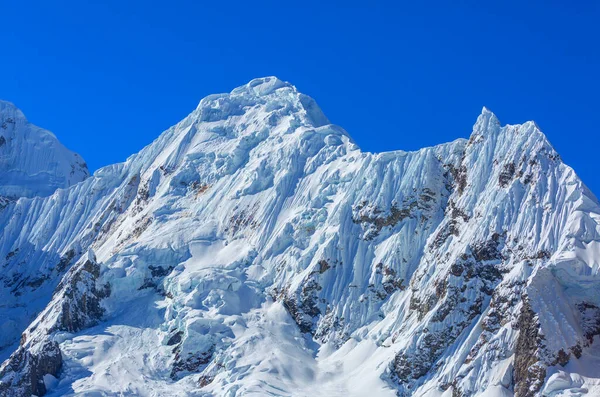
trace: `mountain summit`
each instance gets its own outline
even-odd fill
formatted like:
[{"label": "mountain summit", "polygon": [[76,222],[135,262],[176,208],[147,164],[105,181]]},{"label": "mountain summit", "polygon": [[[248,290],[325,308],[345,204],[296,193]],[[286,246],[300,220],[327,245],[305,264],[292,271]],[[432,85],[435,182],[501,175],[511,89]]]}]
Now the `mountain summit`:
[{"label": "mountain summit", "polygon": [[0,211],[0,300],[0,357],[0,395],[12,397],[90,395],[193,396],[532,396],[600,394],[600,207],[597,200],[555,151],[534,123],[502,126],[494,114],[484,108],[469,138],[411,152],[363,153],[342,128],[330,124],[314,101],[289,84],[270,77],[255,80],[226,94],[210,95],[187,117],[127,161],[103,168],[79,183],[43,198],[10,200]]},{"label": "mountain summit", "polygon": [[0,200],[15,199],[21,197],[47,196],[53,193],[57,188],[66,188],[85,179],[89,174],[86,164],[81,157],[65,148],[52,133],[35,126],[28,122],[23,113],[10,102],[0,101]]}]

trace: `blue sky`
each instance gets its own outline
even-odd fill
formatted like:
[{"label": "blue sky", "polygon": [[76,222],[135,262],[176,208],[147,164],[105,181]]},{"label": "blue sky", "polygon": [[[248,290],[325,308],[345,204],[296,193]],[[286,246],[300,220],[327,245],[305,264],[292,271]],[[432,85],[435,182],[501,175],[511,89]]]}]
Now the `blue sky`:
[{"label": "blue sky", "polygon": [[65,145],[83,155],[92,170],[127,158],[157,137],[159,133],[187,115],[204,95],[229,91],[255,77],[275,75],[296,85],[301,91],[315,98],[331,121],[344,127],[365,151],[411,150],[467,136],[483,105],[495,112],[503,123],[518,123],[532,119],[536,121],[568,164],[572,165],[594,192],[600,195],[599,151],[600,133],[598,118],[600,83],[600,5],[597,1],[409,2],[285,2],[115,1],[22,1],[1,3],[0,98],[14,102],[35,123],[54,132]]}]

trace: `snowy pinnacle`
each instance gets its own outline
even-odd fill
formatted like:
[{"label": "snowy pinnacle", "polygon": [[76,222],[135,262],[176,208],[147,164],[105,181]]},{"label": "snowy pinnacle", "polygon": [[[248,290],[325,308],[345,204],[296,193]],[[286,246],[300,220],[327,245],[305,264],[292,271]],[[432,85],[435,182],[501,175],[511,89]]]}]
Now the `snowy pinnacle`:
[{"label": "snowy pinnacle", "polygon": [[80,156],[66,149],[56,138],[53,134],[29,123],[22,112],[9,102],[0,101],[0,197],[7,199],[15,199],[21,197],[46,196],[52,194],[57,188],[66,188],[85,179],[89,174],[85,163]]}]

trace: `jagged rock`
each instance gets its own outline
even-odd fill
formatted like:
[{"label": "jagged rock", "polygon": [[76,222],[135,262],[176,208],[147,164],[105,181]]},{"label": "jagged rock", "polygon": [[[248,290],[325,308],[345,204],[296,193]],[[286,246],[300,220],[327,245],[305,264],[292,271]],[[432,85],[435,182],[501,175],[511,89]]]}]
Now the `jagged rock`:
[{"label": "jagged rock", "polygon": [[100,274],[100,267],[95,258],[94,253],[88,253],[76,267],[66,275],[58,286],[54,296],[61,299],[60,315],[59,320],[50,331],[59,330],[74,332],[85,328],[97,323],[98,320],[102,318],[104,311],[100,304],[101,300],[110,295],[110,284],[105,284],[101,286],[97,286],[98,279]]},{"label": "jagged rock", "polygon": [[459,195],[462,195],[465,190],[467,186],[467,167],[461,164],[458,168],[453,164],[447,164],[446,166],[452,176],[454,181],[454,185]]},{"label": "jagged rock", "polygon": [[209,363],[213,356],[214,352],[214,346],[205,351],[199,352],[193,354],[189,354],[185,357],[181,357],[180,351],[176,351],[175,359],[170,376],[173,379],[177,379],[186,373],[198,373],[202,367]]},{"label": "jagged rock", "polygon": [[542,387],[546,374],[546,368],[540,360],[540,353],[539,351],[543,344],[544,336],[539,333],[539,323],[532,309],[527,297],[522,298],[522,307],[519,319],[517,325],[519,333],[515,350],[514,370],[515,390],[515,397],[534,397]]},{"label": "jagged rock", "polygon": [[46,341],[41,344],[33,351],[22,346],[17,349],[5,363],[0,366],[0,394],[4,397],[28,397],[32,395],[43,396],[46,392],[46,387],[44,381],[44,375],[50,375],[57,377],[62,365],[62,358],[58,343],[50,341]]},{"label": "jagged rock", "polygon": [[501,187],[505,187],[508,185],[515,175],[515,164],[511,162],[511,163],[504,164],[502,171],[500,172],[498,182]]},{"label": "jagged rock", "polygon": [[584,336],[588,345],[592,344],[595,336],[600,335],[600,307],[592,303],[588,302],[579,302],[576,307],[581,314],[582,318],[582,328],[584,332]]}]

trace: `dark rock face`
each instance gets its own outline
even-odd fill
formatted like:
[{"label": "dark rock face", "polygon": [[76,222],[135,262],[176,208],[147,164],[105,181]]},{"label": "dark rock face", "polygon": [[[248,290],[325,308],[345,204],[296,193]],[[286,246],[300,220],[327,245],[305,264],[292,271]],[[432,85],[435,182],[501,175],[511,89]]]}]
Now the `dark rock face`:
[{"label": "dark rock face", "polygon": [[140,290],[148,288],[153,288],[157,290],[157,292],[164,293],[164,292],[160,286],[160,280],[170,274],[174,267],[173,265],[165,267],[149,265],[148,268],[150,271],[150,277],[145,278],[144,283],[137,289]]},{"label": "dark rock face", "polygon": [[554,365],[560,365],[564,367],[568,363],[570,359],[570,355],[562,349],[558,352],[556,359],[554,363]]},{"label": "dark rock face", "polygon": [[404,220],[409,218],[420,219],[424,222],[430,219],[430,212],[439,206],[439,198],[431,189],[425,188],[404,199],[401,205],[392,201],[389,211],[385,211],[364,201],[353,208],[353,216],[352,221],[356,224],[360,224],[367,233],[363,238],[368,241],[375,239],[385,227],[393,227]]},{"label": "dark rock face", "polygon": [[74,249],[70,249],[61,257],[59,262],[56,266],[56,270],[59,272],[63,272],[72,261],[73,259],[76,255],[76,253]]},{"label": "dark rock face", "polygon": [[95,324],[104,315],[104,311],[99,302],[110,295],[110,286],[107,284],[98,288],[96,284],[99,276],[100,267],[93,259],[89,259],[77,267],[74,272],[63,279],[57,288],[57,291],[62,291],[64,295],[61,311],[60,320],[51,331],[58,330],[62,330],[70,332],[75,332]]},{"label": "dark rock face", "polygon": [[319,306],[319,301],[317,293],[322,288],[315,279],[309,278],[303,285],[298,295],[290,293],[286,290],[275,296],[275,300],[280,300],[285,308],[292,317],[298,326],[301,332],[314,334],[314,324],[316,319],[321,313]]},{"label": "dark rock face", "polygon": [[32,395],[43,396],[47,391],[43,380],[44,375],[49,374],[56,377],[62,365],[62,358],[58,343],[50,341],[45,341],[36,349],[36,353],[33,353],[28,349],[20,345],[18,349],[0,369],[0,394],[4,397],[28,397]]},{"label": "dark rock face", "polygon": [[507,349],[498,349],[497,347],[488,345],[488,342],[501,327],[512,321],[516,321],[515,307],[520,303],[525,281],[510,281],[508,282],[503,282],[501,288],[497,288],[492,295],[487,314],[481,321],[482,332],[478,340],[472,348],[464,363],[470,363],[479,354],[484,350],[492,360],[499,360],[507,357],[512,353]]},{"label": "dark rock face", "polygon": [[452,164],[447,164],[446,166],[453,179],[453,185],[459,195],[462,195],[467,186],[467,169],[465,165],[461,165],[457,167]]},{"label": "dark rock face", "polygon": [[1,128],[6,130],[7,128],[8,130],[8,125],[11,124],[14,126],[15,124],[15,122],[13,118],[9,117],[2,121]]},{"label": "dark rock face", "polygon": [[476,261],[480,262],[487,261],[502,260],[503,258],[500,249],[504,239],[501,235],[497,233],[493,233],[490,239],[478,244],[474,244],[471,248],[472,254]]},{"label": "dark rock face", "polygon": [[456,238],[460,234],[457,220],[452,219],[443,226],[435,237],[433,242],[430,247],[432,250],[440,247],[452,236],[456,236]]},{"label": "dark rock face", "polygon": [[[393,380],[402,385],[408,390],[421,378],[436,368],[436,363],[445,351],[482,313],[493,292],[503,276],[497,268],[502,262],[503,258],[501,252],[504,238],[499,234],[492,234],[489,239],[472,245],[448,267],[446,275],[434,282],[434,289],[427,291],[420,291],[416,283],[411,283],[412,292],[409,307],[419,321],[426,320],[430,326],[423,328],[411,347],[398,352],[390,367]],[[456,387],[452,387],[455,392],[460,390]],[[418,276],[413,280],[418,280]]]},{"label": "dark rock face", "polygon": [[213,382],[214,378],[214,377],[207,375],[201,375],[198,381],[198,383],[201,388],[206,386]]},{"label": "dark rock face", "polygon": [[383,301],[395,292],[405,290],[404,279],[397,276],[396,270],[382,263],[378,263],[375,267],[375,274],[378,276],[376,281],[368,286],[369,291],[376,300]]},{"label": "dark rock face", "polygon": [[514,177],[515,176],[516,168],[515,164],[511,162],[511,163],[504,164],[503,170],[500,173],[498,182],[501,187],[506,187]]},{"label": "dark rock face", "polygon": [[323,259],[318,262],[316,268],[296,290],[292,291],[287,287],[280,290],[275,289],[270,293],[273,299],[280,302],[292,318],[302,333],[309,334],[315,339],[323,343],[332,342],[339,347],[349,339],[347,323],[343,317],[338,316],[327,300],[320,297],[322,275],[328,271],[342,265],[340,261]]},{"label": "dark rock face", "polygon": [[168,346],[179,344],[182,341],[183,333],[182,331],[178,331],[174,333],[173,333],[168,340],[167,343]]},{"label": "dark rock face", "polygon": [[539,325],[536,314],[533,311],[526,295],[523,299],[523,304],[517,324],[519,331],[515,353],[513,376],[515,384],[515,397],[534,397],[541,388],[546,376],[546,368],[540,360],[539,351],[543,344],[544,337],[540,334]]},{"label": "dark rock face", "polygon": [[[67,272],[55,290],[53,297],[57,302],[39,316],[39,323],[34,322],[32,326],[23,333],[21,340],[21,345],[0,368],[0,396],[5,397],[28,397],[32,395],[43,396],[46,392],[43,377],[47,374],[57,376],[62,364],[62,357],[58,343],[50,340],[49,335],[57,331],[75,332],[95,324],[104,314],[104,310],[100,304],[101,300],[110,295],[110,287],[107,283],[99,288],[97,284],[100,274],[100,267],[91,253]],[[45,324],[51,312],[57,313],[56,320]]]},{"label": "dark rock face", "polygon": [[319,273],[322,274],[326,271],[331,267],[327,261],[323,259],[318,262],[319,268]]},{"label": "dark rock face", "polygon": [[582,302],[577,305],[577,308],[581,314],[582,320],[582,328],[584,332],[584,336],[586,339],[587,345],[591,345],[595,336],[600,334],[600,307],[597,306],[589,302]]},{"label": "dark rock face", "polygon": [[415,353],[400,352],[391,363],[391,371],[395,379],[398,383],[402,383],[410,385],[413,381],[426,375],[434,365],[436,360],[450,343],[457,335],[452,335],[455,331],[450,328],[437,332],[424,332],[419,344],[418,349]]},{"label": "dark rock face", "polygon": [[452,236],[458,237],[460,234],[460,224],[466,224],[471,218],[465,211],[457,207],[453,200],[449,200],[447,207],[445,209],[445,213],[448,221],[439,231],[435,237],[432,244],[430,246],[430,252],[440,247]]},{"label": "dark rock face", "polygon": [[[371,240],[378,236],[381,231],[384,227],[393,227],[399,222],[411,216],[412,206],[401,208],[395,203],[390,207],[390,213],[386,215],[381,215],[382,211],[376,208],[353,218],[353,223],[362,224],[371,229],[369,233],[366,235],[365,240]],[[363,208],[366,203],[362,203],[357,207],[357,211],[362,212]]]},{"label": "dark rock face", "polygon": [[175,361],[170,375],[172,379],[178,379],[182,374],[199,372],[203,366],[208,364],[212,359],[214,352],[214,346],[205,351],[198,352],[194,354],[189,354],[188,357],[182,357],[178,347],[176,348]]}]

